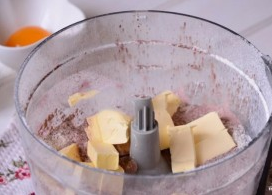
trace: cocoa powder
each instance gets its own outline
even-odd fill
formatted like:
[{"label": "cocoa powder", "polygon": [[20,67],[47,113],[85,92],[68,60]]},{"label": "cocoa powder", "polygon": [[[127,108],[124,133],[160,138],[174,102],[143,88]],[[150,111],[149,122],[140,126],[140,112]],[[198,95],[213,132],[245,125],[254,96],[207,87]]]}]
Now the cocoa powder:
[{"label": "cocoa powder", "polygon": [[82,160],[88,160],[87,153],[87,143],[88,139],[86,134],[84,130],[85,127],[87,127],[87,123],[85,120],[82,124],[78,125],[75,125],[76,121],[76,119],[82,112],[78,110],[72,114],[66,115],[63,111],[56,109],[54,112],[48,115],[43,124],[40,128],[38,132],[38,136],[42,139],[49,145],[53,147],[57,150],[60,150],[65,147],[73,143],[74,143],[78,144],[80,153]]}]

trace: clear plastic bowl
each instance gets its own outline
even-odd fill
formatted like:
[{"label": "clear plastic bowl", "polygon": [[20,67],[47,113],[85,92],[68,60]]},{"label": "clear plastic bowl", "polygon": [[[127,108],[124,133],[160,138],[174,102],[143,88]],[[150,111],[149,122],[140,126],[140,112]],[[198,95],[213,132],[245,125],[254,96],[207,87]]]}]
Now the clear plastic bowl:
[{"label": "clear plastic bowl", "polygon": [[[16,84],[15,102],[20,124],[20,129],[28,161],[29,161],[37,194],[167,194],[254,194],[263,168],[271,138],[271,123],[270,118],[272,107],[272,93],[269,81],[271,76],[269,67],[265,64],[262,58],[262,53],[241,36],[222,26],[202,19],[182,14],[153,11],[132,11],[104,15],[88,19],[70,26],[54,34],[40,44],[26,59],[20,71]],[[66,113],[73,113],[78,109],[84,112],[77,116],[76,122],[80,123],[88,116],[104,108],[117,108],[133,115],[131,101],[134,96],[143,94],[151,96],[165,90],[172,90],[193,104],[218,106],[226,108],[235,114],[243,124],[252,141],[238,152],[216,162],[185,173],[151,176],[121,174],[89,167],[70,160],[60,154],[37,137],[37,131],[47,116],[57,108],[62,109]],[[79,90],[98,89],[100,93],[87,101],[80,102],[76,108],[69,108],[67,101],[68,97]]]}]

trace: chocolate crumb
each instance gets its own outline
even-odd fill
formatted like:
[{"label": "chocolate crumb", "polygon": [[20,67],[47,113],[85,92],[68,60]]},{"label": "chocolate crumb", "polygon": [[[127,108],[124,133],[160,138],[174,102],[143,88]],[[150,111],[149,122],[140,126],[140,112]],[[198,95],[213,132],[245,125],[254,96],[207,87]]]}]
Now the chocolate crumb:
[{"label": "chocolate crumb", "polygon": [[171,167],[171,156],[170,149],[165,149],[161,151],[161,154],[162,156],[165,160],[167,164]]},{"label": "chocolate crumb", "polygon": [[138,169],[138,165],[137,165],[136,161],[129,156],[123,156],[125,157],[121,157],[119,160],[119,165],[124,169],[125,173],[131,174],[135,174],[136,173]]},{"label": "chocolate crumb", "polygon": [[127,143],[121,144],[115,144],[114,146],[118,152],[120,156],[122,156],[129,155],[130,149],[130,139]]},{"label": "chocolate crumb", "polygon": [[80,153],[82,160],[88,160],[87,153],[87,143],[88,139],[86,134],[84,130],[87,126],[87,122],[85,120],[82,124],[78,125],[74,125],[74,121],[79,114],[81,113],[80,111],[76,111],[75,113],[69,115],[65,115],[61,110],[56,109],[53,113],[49,114],[47,118],[45,119],[44,123],[40,128],[38,132],[38,136],[42,138],[47,144],[53,147],[57,150],[60,150],[65,147],[70,145],[70,144],[74,143],[78,144]]}]

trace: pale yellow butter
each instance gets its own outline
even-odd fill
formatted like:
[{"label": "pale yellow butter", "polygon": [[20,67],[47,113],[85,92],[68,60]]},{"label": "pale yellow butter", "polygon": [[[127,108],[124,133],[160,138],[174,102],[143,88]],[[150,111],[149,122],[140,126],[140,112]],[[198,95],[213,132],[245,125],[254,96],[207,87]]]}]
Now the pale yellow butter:
[{"label": "pale yellow butter", "polygon": [[119,166],[119,154],[118,152],[112,144],[103,143],[95,140],[90,140],[88,141],[87,152],[88,156],[91,160],[97,169],[98,168],[110,170],[117,170]]},{"label": "pale yellow butter", "polygon": [[180,106],[181,102],[180,98],[171,91],[167,90],[159,94],[152,99],[152,101],[154,109],[163,109],[167,110],[171,117],[176,112],[178,107]]},{"label": "pale yellow butter", "polygon": [[169,136],[167,132],[167,126],[174,126],[173,120],[172,120],[171,116],[174,114],[181,103],[180,99],[172,92],[170,91],[166,91],[159,94],[152,99],[153,106],[155,115],[155,118],[158,123],[159,133],[160,144],[160,148],[161,150],[170,148],[169,147]]},{"label": "pale yellow butter", "polygon": [[204,164],[205,162],[214,158],[229,151],[236,146],[236,145],[226,129],[225,129],[214,135],[213,135],[206,139],[201,141],[195,145],[196,151],[197,160],[197,164],[200,165]]},{"label": "pale yellow butter", "polygon": [[68,102],[70,107],[72,107],[76,105],[79,101],[90,98],[96,95],[99,91],[95,90],[89,90],[91,91],[83,92],[79,92],[74,94],[70,96],[69,95]]},{"label": "pale yellow butter", "polygon": [[155,114],[155,118],[158,123],[159,135],[160,144],[160,148],[161,150],[170,148],[169,147],[169,136],[167,131],[167,127],[170,126],[170,127],[174,126],[173,120],[172,119],[168,112],[165,110],[154,110]]},{"label": "pale yellow butter", "polygon": [[195,143],[197,143],[210,137],[216,134],[225,129],[225,127],[222,122],[220,118],[216,112],[211,112],[207,114],[185,125],[185,126],[189,126],[192,128],[194,136]]},{"label": "pale yellow butter", "polygon": [[194,139],[193,134],[190,127],[188,126],[176,126],[174,127],[168,127],[168,131],[170,140],[170,144],[171,162],[172,172],[175,173],[187,171],[194,169],[196,165],[196,155],[195,150]]},{"label": "pale yellow butter", "polygon": [[74,143],[60,150],[59,152],[63,155],[73,160],[80,162],[81,160],[79,152],[79,148],[78,148],[77,144]]},{"label": "pale yellow butter", "polygon": [[92,116],[87,118],[87,122],[89,126],[85,129],[85,131],[89,140],[93,140],[102,141],[101,132],[100,134],[100,129],[97,119],[97,115]]},{"label": "pale yellow butter", "polygon": [[129,139],[129,134],[131,118],[125,114],[119,111],[111,110],[104,110],[98,113],[97,114],[97,120],[100,131],[101,138],[104,143],[113,144],[121,144],[126,143]]},{"label": "pale yellow butter", "polygon": [[176,112],[178,108],[181,104],[181,101],[179,97],[172,92],[171,91],[167,91],[165,92],[164,92],[166,99],[167,106],[166,108],[168,112],[171,115],[169,116],[173,116],[175,112]]},{"label": "pale yellow butter", "polygon": [[120,166],[119,166],[117,170],[114,171],[121,173],[125,173],[124,169]]}]

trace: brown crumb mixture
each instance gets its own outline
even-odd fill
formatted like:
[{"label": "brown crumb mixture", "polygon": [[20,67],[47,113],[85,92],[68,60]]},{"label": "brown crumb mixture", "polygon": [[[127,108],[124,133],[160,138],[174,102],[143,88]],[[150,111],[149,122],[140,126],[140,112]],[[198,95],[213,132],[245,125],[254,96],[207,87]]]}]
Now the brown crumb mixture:
[{"label": "brown crumb mixture", "polygon": [[129,156],[122,156],[124,157],[120,157],[119,162],[120,166],[124,169],[125,173],[132,174],[133,174],[137,173],[138,167],[138,166],[135,160],[133,159]]},{"label": "brown crumb mixture", "polygon": [[120,156],[124,156],[129,155],[130,149],[130,138],[129,141],[127,143],[121,144],[115,144],[114,146],[118,152]]},{"label": "brown crumb mixture", "polygon": [[74,113],[69,115],[65,115],[61,110],[56,109],[52,114],[48,115],[48,116],[44,122],[44,123],[40,128],[38,132],[38,136],[42,138],[47,144],[53,147],[58,151],[63,148],[73,143],[77,143],[79,147],[81,157],[83,161],[88,160],[87,153],[87,143],[88,139],[86,134],[84,130],[87,125],[87,121],[83,122],[83,124],[79,125],[75,124],[76,117],[82,113],[78,110]]}]

